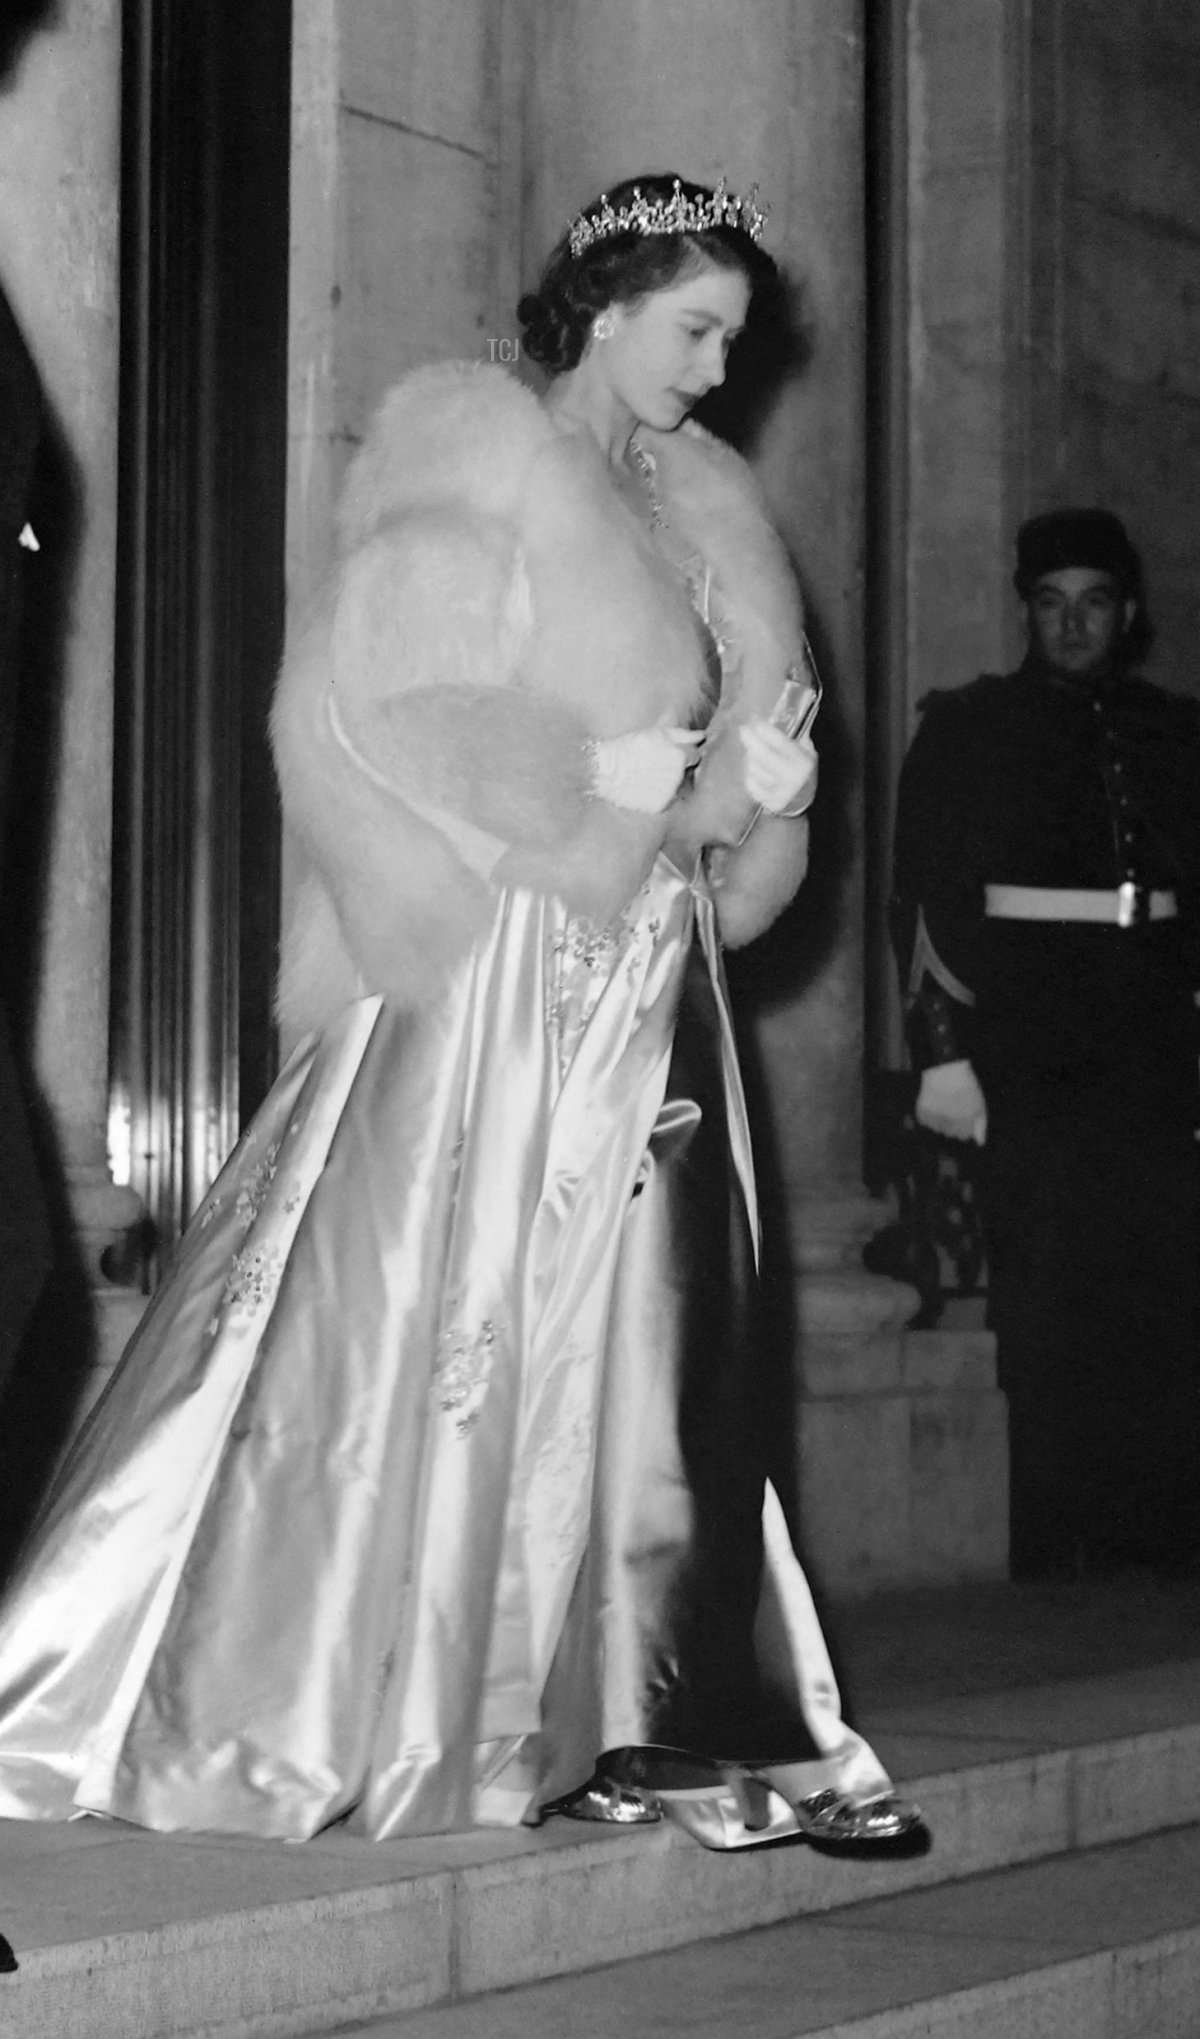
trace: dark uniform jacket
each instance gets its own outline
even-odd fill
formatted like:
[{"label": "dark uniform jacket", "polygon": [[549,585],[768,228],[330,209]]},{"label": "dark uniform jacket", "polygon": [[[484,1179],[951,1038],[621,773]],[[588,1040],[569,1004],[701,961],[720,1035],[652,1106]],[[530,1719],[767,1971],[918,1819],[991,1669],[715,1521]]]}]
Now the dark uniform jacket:
[{"label": "dark uniform jacket", "polygon": [[[1200,705],[1126,673],[1093,684],[1059,679],[1029,661],[1018,672],[929,697],[901,781],[893,921],[917,1066],[968,1057],[987,1098],[987,1134],[979,1175],[988,1257],[988,1321],[996,1333],[999,1380],[1008,1398],[1011,1555],[1018,1576],[1063,1564],[1174,1560],[1200,1549],[1197,1359],[1196,987],[1200,922]],[[988,885],[1110,894],[1112,919],[1079,918],[1081,902],[1059,901],[1056,919],[986,913]],[[1116,895],[1127,885],[1128,925],[1117,920]]]},{"label": "dark uniform jacket", "polygon": [[1200,703],[1129,674],[1094,684],[1058,679],[1029,662],[1010,676],[985,675],[962,689],[930,694],[901,776],[891,919],[916,1066],[978,1055],[984,1030],[1017,1006],[1030,1007],[1040,1028],[1061,1020],[1077,994],[1095,1012],[1096,970],[1130,976],[1127,932],[988,921],[984,893],[988,884],[1114,890],[1132,880],[1135,917],[1145,913],[1145,895],[1154,890],[1175,893],[1179,912],[1168,939],[1172,975],[1200,983]]}]

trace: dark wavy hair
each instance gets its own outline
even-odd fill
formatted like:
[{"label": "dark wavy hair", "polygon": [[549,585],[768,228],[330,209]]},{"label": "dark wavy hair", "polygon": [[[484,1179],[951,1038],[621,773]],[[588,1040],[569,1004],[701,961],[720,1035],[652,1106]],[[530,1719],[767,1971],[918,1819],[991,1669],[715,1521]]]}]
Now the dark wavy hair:
[{"label": "dark wavy hair", "polygon": [[[553,249],[536,290],[521,297],[516,314],[524,329],[524,351],[553,375],[572,370],[582,357],[594,318],[613,303],[627,305],[686,279],[709,265],[742,272],[752,293],[777,281],[776,265],[743,227],[723,225],[697,232],[647,235],[630,230],[592,243],[576,257],[570,251],[568,232]],[[649,173],[618,183],[583,209],[590,214],[599,208],[603,195],[617,211],[632,201],[636,186],[648,200],[671,200],[677,180],[685,198],[696,203],[712,197],[711,188],[678,179],[672,173]]]}]

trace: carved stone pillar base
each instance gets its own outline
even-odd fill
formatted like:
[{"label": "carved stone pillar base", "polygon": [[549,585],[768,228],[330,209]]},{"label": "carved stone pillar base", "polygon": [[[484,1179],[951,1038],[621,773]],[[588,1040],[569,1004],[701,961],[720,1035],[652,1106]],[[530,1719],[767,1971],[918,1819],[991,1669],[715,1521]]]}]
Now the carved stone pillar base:
[{"label": "carved stone pillar base", "polygon": [[122,1286],[113,1277],[112,1261],[145,1214],[141,1200],[132,1189],[115,1185],[102,1165],[77,1164],[68,1168],[68,1192],[76,1242],[83,1267],[91,1321],[88,1349],[78,1370],[79,1388],[76,1421],[81,1421],[101,1390],[139,1322],[148,1300],[138,1289]]},{"label": "carved stone pillar base", "polygon": [[829,1183],[797,1203],[790,1218],[796,1281],[798,1510],[804,1558],[820,1588],[835,1595],[1004,1574],[1007,1560],[1007,1451],[1005,1403],[995,1384],[994,1341],[985,1330],[905,1332],[918,1301],[914,1290],[862,1267],[861,1246],[887,1219],[888,1211],[851,1184]]}]

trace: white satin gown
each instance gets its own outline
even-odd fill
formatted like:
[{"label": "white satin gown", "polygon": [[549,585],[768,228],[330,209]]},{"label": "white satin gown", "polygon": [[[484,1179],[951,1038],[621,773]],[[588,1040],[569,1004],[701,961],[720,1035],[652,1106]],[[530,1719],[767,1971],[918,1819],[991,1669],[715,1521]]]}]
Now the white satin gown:
[{"label": "white satin gown", "polygon": [[845,1724],[819,1623],[762,1462],[753,1300],[757,1225],[750,1147],[707,889],[662,858],[620,922],[600,929],[526,890],[501,895],[490,930],[435,1004],[412,1016],[365,997],[294,1054],[188,1232],[175,1264],[59,1477],[0,1613],[0,1816],[59,1820],[90,1811],[154,1827],[304,1838],[339,1820],[378,1839],[521,1821],[586,1780],[602,1750],[663,1742],[729,1757],[797,1757],[802,1786],[872,1797],[890,1789],[873,1751]]}]

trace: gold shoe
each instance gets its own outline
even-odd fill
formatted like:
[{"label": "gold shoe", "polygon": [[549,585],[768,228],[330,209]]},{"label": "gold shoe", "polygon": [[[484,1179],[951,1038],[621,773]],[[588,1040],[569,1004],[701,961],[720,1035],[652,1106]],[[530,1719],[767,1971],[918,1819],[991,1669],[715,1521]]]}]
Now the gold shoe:
[{"label": "gold shoe", "polygon": [[861,1804],[828,1788],[795,1802],[794,1810],[799,1830],[806,1840],[822,1851],[851,1854],[914,1855],[927,1853],[933,1841],[919,1808],[890,1794]]},{"label": "gold shoe", "polygon": [[787,1800],[764,1780],[736,1762],[726,1762],[694,1751],[659,1745],[635,1745],[608,1751],[603,1755],[593,1783],[603,1779],[645,1797],[704,1847],[721,1853],[800,1839],[795,1816]]},{"label": "gold shoe", "polygon": [[867,1856],[917,1856],[928,1851],[932,1841],[918,1808],[889,1794],[861,1803],[828,1788],[793,1802],[779,1778],[756,1765],[727,1762],[688,1750],[642,1744],[605,1751],[588,1783],[542,1807],[541,1819],[561,1815],[578,1820],[625,1826],[657,1823],[665,1816],[705,1847],[720,1852],[803,1841],[824,1853]]},{"label": "gold shoe", "polygon": [[628,1825],[659,1823],[664,1815],[654,1798],[597,1772],[585,1785],[545,1805],[541,1811],[541,1820],[558,1815],[586,1822]]}]

